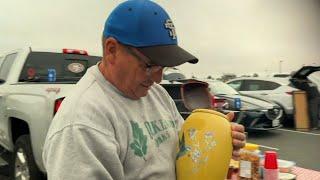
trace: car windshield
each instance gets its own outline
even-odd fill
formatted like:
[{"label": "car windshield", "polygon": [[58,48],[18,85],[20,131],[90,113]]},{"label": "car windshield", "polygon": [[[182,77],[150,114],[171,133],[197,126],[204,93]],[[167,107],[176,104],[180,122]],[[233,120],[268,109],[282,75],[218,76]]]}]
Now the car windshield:
[{"label": "car windshield", "polygon": [[91,66],[95,65],[102,57],[76,54],[53,53],[49,52],[31,52],[28,56],[21,73],[19,78],[19,82],[40,82],[47,83],[66,82],[70,82],[74,83],[78,81],[85,73],[87,69]]},{"label": "car windshield", "polygon": [[215,95],[235,95],[239,94],[239,93],[227,84],[220,81],[217,81],[213,82],[209,82],[209,88],[211,93]]}]

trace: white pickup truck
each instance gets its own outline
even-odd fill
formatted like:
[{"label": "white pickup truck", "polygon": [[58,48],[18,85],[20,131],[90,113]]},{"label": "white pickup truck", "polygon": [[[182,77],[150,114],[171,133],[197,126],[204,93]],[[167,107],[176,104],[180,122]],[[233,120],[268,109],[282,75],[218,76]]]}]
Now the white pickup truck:
[{"label": "white pickup truck", "polygon": [[48,128],[53,117],[63,99],[68,93],[72,93],[72,88],[77,81],[83,76],[87,68],[97,63],[102,57],[88,55],[87,51],[66,49],[52,51],[29,48],[18,50],[5,54],[0,57],[0,143],[1,147],[12,155],[9,162],[12,179],[39,179],[45,173],[41,155],[44,142]]}]

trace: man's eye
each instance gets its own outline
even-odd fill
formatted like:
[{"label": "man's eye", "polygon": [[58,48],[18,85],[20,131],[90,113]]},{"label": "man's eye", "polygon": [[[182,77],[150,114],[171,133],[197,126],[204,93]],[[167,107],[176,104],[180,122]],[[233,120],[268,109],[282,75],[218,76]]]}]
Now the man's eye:
[{"label": "man's eye", "polygon": [[146,62],[146,68],[152,68],[153,66],[154,65],[147,64]]}]

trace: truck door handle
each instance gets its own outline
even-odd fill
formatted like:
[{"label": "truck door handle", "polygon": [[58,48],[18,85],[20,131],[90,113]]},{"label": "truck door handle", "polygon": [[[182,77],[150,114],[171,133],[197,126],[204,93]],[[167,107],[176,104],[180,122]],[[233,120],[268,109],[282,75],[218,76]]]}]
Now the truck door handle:
[{"label": "truck door handle", "polygon": [[260,95],[269,95],[267,93],[263,93]]}]

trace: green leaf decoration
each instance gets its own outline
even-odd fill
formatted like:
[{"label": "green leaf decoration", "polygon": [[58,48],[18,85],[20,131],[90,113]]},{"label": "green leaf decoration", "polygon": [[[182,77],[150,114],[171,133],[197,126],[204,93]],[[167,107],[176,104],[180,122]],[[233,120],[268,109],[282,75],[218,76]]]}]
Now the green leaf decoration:
[{"label": "green leaf decoration", "polygon": [[134,154],[138,156],[143,158],[146,162],[145,156],[147,153],[147,135],[146,137],[143,133],[143,130],[140,128],[138,123],[131,121],[130,121],[132,129],[134,141],[131,144],[130,142],[130,147],[134,152]]},{"label": "green leaf decoration", "polygon": [[190,147],[185,144],[185,140],[184,133],[182,135],[181,142],[179,138],[179,152],[177,153],[176,160],[182,156],[183,156],[188,153],[191,149]]}]

